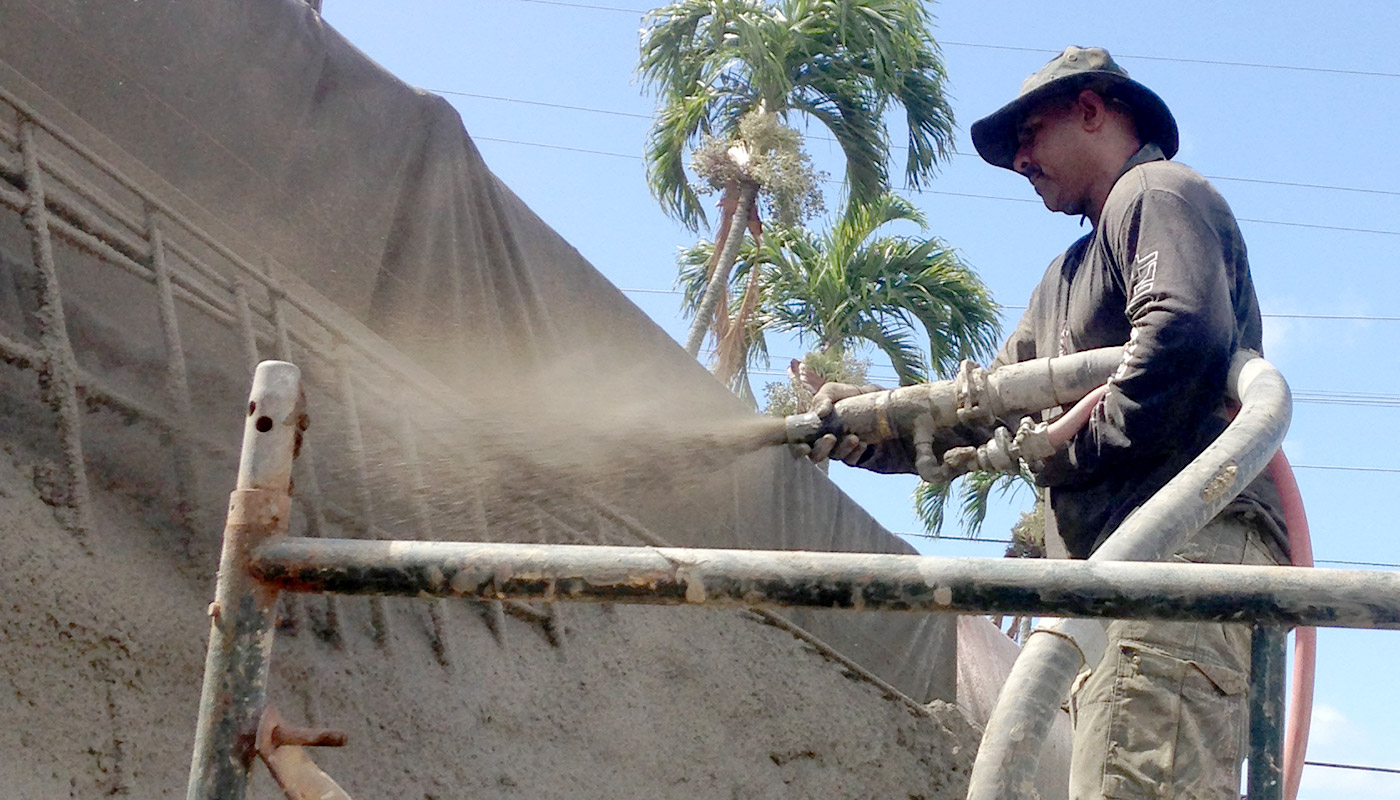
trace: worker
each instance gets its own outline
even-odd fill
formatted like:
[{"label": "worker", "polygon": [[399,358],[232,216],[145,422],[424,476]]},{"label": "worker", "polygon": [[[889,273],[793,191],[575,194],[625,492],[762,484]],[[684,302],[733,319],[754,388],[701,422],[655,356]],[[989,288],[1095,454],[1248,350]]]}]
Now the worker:
[{"label": "worker", "polygon": [[[1037,484],[1048,488],[1047,545],[1053,554],[1085,559],[1137,508],[1206,447],[1228,424],[1225,390],[1230,359],[1237,349],[1262,350],[1261,320],[1241,233],[1226,201],[1198,172],[1170,160],[1178,151],[1178,127],[1163,99],[1127,74],[1104,49],[1069,47],[1025,81],[1015,99],[972,125],[972,141],[983,160],[1026,177],[1049,210],[1087,220],[1093,228],[1050,263],[1021,320],[991,366],[1126,344],[1125,354],[1083,428],[1051,457],[1034,465]],[[1238,624],[1117,621],[1107,625],[1108,644],[1101,662],[1083,670],[1074,683],[1070,702],[1073,737],[1071,800],[1098,798],[1238,798],[1250,645],[1248,627]],[[1262,476],[1174,554],[1173,560],[1265,565],[1289,563],[1278,491]],[[815,461],[829,456],[881,472],[915,472],[910,438],[867,447],[854,438],[826,436],[811,449]],[[868,389],[830,383],[819,390],[814,410],[826,415],[834,401]]]}]

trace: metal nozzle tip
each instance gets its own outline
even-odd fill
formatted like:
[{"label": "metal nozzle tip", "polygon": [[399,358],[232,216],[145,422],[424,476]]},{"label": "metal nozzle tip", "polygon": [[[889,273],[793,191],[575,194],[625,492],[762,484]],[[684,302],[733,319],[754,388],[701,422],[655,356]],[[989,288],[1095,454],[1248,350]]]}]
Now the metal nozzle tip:
[{"label": "metal nozzle tip", "polygon": [[786,416],[785,423],[786,441],[791,444],[805,443],[812,444],[818,437],[822,428],[822,420],[814,411]]}]

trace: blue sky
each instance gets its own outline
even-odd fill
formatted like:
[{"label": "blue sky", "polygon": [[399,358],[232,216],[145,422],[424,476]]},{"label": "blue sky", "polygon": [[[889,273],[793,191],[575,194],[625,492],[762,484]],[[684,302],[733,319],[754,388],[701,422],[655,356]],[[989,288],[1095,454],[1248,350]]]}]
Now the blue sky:
[{"label": "blue sky", "polygon": [[[1267,355],[1286,375],[1298,400],[1285,449],[1298,470],[1319,561],[1400,564],[1393,498],[1400,493],[1400,300],[1400,161],[1389,150],[1400,120],[1400,4],[1386,0],[1322,3],[1118,2],[960,2],[931,6],[950,78],[961,153],[972,153],[966,127],[1012,97],[1022,80],[1067,44],[1100,45],[1169,103],[1182,130],[1181,160],[1212,178],[1240,217],[1265,318]],[[673,289],[675,252],[695,238],[662,214],[647,192],[640,155],[653,105],[635,79],[638,28],[648,0],[325,0],[324,18],[363,51],[410,84],[442,93],[456,108],[491,169],[667,332],[680,339],[686,330]],[[931,232],[957,248],[1007,308],[1008,330],[1048,261],[1082,232],[1077,219],[1048,214],[1023,179],[966,155],[953,155],[927,190],[912,197],[930,220]],[[1400,651],[1400,633],[1323,630],[1310,760],[1400,768],[1394,720],[1400,717],[1400,695],[1385,680]],[[894,532],[917,531],[908,498],[913,479],[867,474],[837,466],[832,477]],[[1400,798],[1400,775],[1308,768],[1302,798]],[[910,539],[927,554],[998,556],[1002,544]],[[1025,495],[997,506],[984,535],[998,538],[1030,500]],[[819,167],[839,176],[840,157],[822,140],[808,145]],[[774,370],[804,351],[800,342],[773,342]],[[873,378],[893,375],[876,364]]]}]

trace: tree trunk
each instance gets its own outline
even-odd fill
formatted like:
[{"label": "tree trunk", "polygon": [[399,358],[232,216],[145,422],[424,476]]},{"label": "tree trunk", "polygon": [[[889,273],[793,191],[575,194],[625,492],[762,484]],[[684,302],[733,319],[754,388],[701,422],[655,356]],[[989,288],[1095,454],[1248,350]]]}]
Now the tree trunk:
[{"label": "tree trunk", "polygon": [[728,228],[727,235],[723,235],[723,246],[714,269],[708,280],[705,291],[698,305],[685,346],[686,351],[693,357],[697,357],[706,334],[710,328],[721,298],[740,250],[747,228],[747,224],[758,189],[757,183],[742,182],[739,187],[739,193]]}]

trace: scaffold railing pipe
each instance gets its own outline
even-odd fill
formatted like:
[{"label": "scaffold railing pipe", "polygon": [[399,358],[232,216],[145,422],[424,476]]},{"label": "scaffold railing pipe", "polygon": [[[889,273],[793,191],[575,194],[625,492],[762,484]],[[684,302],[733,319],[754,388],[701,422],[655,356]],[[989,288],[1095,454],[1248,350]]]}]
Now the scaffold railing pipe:
[{"label": "scaffold railing pipe", "polygon": [[1281,625],[1400,629],[1400,573],[1201,564],[954,558],[890,554],[601,546],[283,538],[269,541],[251,557],[251,574],[281,591],[514,600],[538,600],[733,607],[779,606],[859,610],[1032,614],[1042,616],[1211,620]]}]

